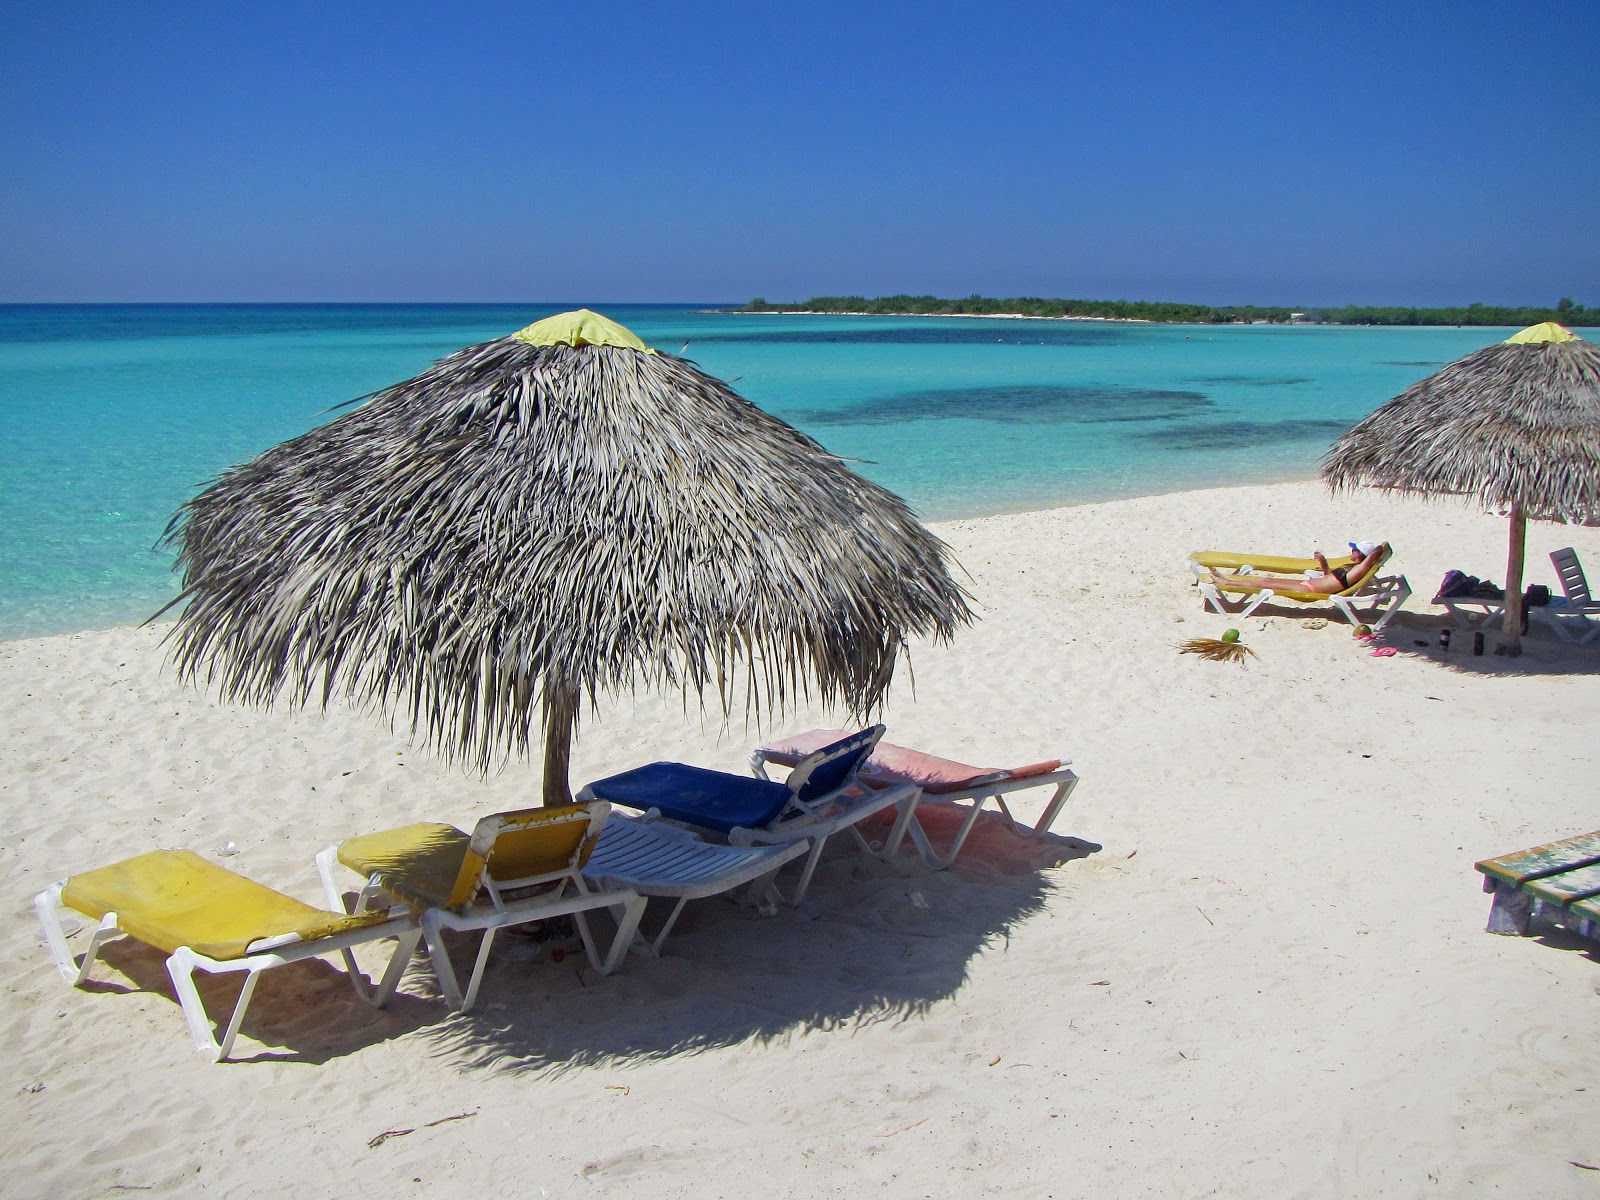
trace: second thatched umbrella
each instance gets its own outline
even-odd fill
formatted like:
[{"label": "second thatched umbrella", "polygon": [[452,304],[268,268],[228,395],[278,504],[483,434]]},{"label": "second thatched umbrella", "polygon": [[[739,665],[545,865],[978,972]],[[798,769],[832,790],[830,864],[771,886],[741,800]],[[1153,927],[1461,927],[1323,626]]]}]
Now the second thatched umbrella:
[{"label": "second thatched umbrella", "polygon": [[1323,476],[1335,490],[1360,484],[1408,493],[1473,495],[1487,509],[1509,513],[1511,529],[1505,592],[1506,653],[1520,654],[1525,523],[1529,519],[1588,521],[1600,519],[1600,350],[1556,323],[1542,323],[1459,359],[1412,386],[1356,425],[1335,443],[1323,463]]},{"label": "second thatched umbrella", "polygon": [[184,578],[173,655],[185,676],[205,675],[230,699],[260,703],[349,697],[408,715],[415,735],[483,770],[507,755],[525,755],[543,725],[545,803],[568,802],[571,735],[582,706],[643,683],[718,694],[725,712],[742,688],[746,709],[780,708],[815,685],[819,698],[863,715],[881,701],[907,638],[949,636],[972,616],[946,565],[947,550],[895,495],[857,476],[839,458],[680,358],[656,353],[625,328],[582,309],[451,355],[420,376],[377,393],[358,409],[229,471],[182,508],[168,530]]}]

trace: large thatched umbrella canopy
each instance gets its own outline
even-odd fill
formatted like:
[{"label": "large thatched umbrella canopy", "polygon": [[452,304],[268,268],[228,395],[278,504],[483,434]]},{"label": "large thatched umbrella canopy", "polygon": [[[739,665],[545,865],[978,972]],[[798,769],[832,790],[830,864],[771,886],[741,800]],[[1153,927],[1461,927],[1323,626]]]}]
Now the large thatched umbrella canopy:
[{"label": "large thatched umbrella canopy", "polygon": [[1520,654],[1524,533],[1526,519],[1589,521],[1600,519],[1600,350],[1554,322],[1529,327],[1501,344],[1474,351],[1412,386],[1348,431],[1332,448],[1323,463],[1323,475],[1335,490],[1359,484],[1417,494],[1455,494],[1475,497],[1486,509],[1510,513],[1511,529],[1506,585],[1507,652]]},{"label": "large thatched umbrella canopy", "polygon": [[654,352],[624,327],[582,309],[451,355],[423,374],[373,395],[363,406],[226,473],[182,508],[167,531],[184,577],[173,657],[186,677],[204,676],[232,700],[260,703],[348,697],[408,714],[414,734],[481,769],[530,749],[537,709],[543,726],[546,804],[567,802],[570,735],[582,705],[642,683],[717,693],[726,712],[742,687],[746,709],[779,708],[809,690],[860,715],[880,703],[904,641],[917,635],[947,638],[972,616],[946,565],[947,550],[895,495],[857,476],[839,458],[680,358]]}]

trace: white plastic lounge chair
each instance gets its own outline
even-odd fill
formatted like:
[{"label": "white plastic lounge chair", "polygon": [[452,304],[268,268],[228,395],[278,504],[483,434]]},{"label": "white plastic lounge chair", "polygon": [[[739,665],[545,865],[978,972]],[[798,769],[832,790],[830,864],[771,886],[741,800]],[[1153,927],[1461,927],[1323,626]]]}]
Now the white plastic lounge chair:
[{"label": "white plastic lounge chair", "polygon": [[687,902],[727,892],[750,883],[752,897],[771,892],[771,881],[782,866],[808,850],[804,840],[759,847],[737,847],[706,843],[690,830],[651,819],[618,817],[608,822],[583,874],[595,886],[608,889],[626,889],[647,897],[663,897],[677,900],[667,920],[646,949],[656,957]]},{"label": "white plastic lounge chair", "polygon": [[[861,781],[876,788],[915,784],[925,796],[951,802],[970,801],[972,806],[948,848],[942,853],[936,851],[915,811],[892,832],[883,852],[892,858],[905,831],[923,858],[940,871],[954,863],[986,803],[992,799],[1019,833],[1040,835],[1048,831],[1080,779],[1062,758],[1009,769],[981,768],[879,741],[859,773]],[[820,729],[796,735],[757,748],[750,757],[752,773],[766,780],[768,763],[793,768],[812,752],[845,736],[845,730]],[[1013,816],[1003,797],[1013,792],[1052,785],[1055,792],[1031,830]]]},{"label": "white plastic lounge chair", "polygon": [[[35,897],[34,904],[49,949],[62,976],[75,986],[85,983],[102,943],[123,933],[169,954],[167,966],[196,1050],[216,1062],[228,1057],[251,1000],[259,974],[265,970],[337,951],[341,953],[356,993],[379,1008],[389,999],[422,934],[415,920],[378,910],[354,915],[321,911],[225,869],[189,851],[158,850],[58,882]],[[196,969],[210,973],[247,972],[246,980],[219,1042],[193,979]],[[379,985],[370,993],[364,986],[351,947],[391,936],[398,944]],[[60,918],[65,907],[99,922],[80,963],[73,958]]]},{"label": "white plastic lounge chair", "polygon": [[1468,628],[1486,631],[1498,624],[1503,625],[1505,604],[1504,597],[1463,595],[1446,597],[1436,596],[1433,602],[1446,609],[1451,620]]},{"label": "white plastic lounge chair", "polygon": [[[1290,601],[1301,604],[1332,604],[1352,626],[1367,623],[1376,631],[1382,630],[1411,595],[1411,588],[1404,575],[1381,577],[1377,574],[1392,555],[1392,548],[1385,542],[1379,556],[1363,575],[1353,578],[1344,590],[1331,594],[1295,590],[1278,579],[1259,586],[1240,583],[1217,584],[1202,559],[1215,559],[1219,552],[1204,552],[1190,557],[1189,564],[1206,604],[1220,615],[1250,616],[1263,604],[1273,600]],[[1276,561],[1269,557],[1248,558],[1248,566],[1260,568]],[[1241,607],[1231,614],[1224,596],[1225,592],[1236,596]],[[1359,615],[1355,605],[1362,601],[1371,607],[1366,617]]]},{"label": "white plastic lounge chair", "polygon": [[[421,823],[346,840],[319,853],[317,864],[330,905],[343,907],[344,898],[333,877],[333,862],[341,862],[366,881],[355,905],[359,911],[380,896],[390,897],[417,912],[440,987],[451,1008],[465,1013],[474,1004],[496,932],[501,928],[572,915],[591,963],[602,975],[614,972],[631,941],[647,901],[633,891],[623,889],[592,891],[582,872],[606,824],[610,805],[600,803],[517,810],[481,818],[471,836],[447,824]],[[483,932],[466,991],[461,990],[441,931]],[[618,911],[618,929],[607,956],[601,958],[585,914],[600,907]]]},{"label": "white plastic lounge chair", "polygon": [[801,903],[828,837],[847,830],[867,853],[876,853],[856,827],[861,821],[893,805],[899,812],[883,856],[889,858],[911,822],[920,792],[914,785],[878,790],[858,784],[857,774],[885,729],[880,725],[846,737],[805,757],[783,784],[671,762],[658,762],[594,782],[582,789],[581,799],[602,799],[689,826],[724,834],[732,846],[747,846],[804,841],[811,850],[789,903]]},{"label": "white plastic lounge chair", "polygon": [[1600,603],[1592,595],[1584,572],[1574,548],[1569,547],[1551,552],[1550,557],[1563,590],[1564,598],[1552,598],[1551,604],[1530,610],[1534,615],[1549,624],[1560,638],[1581,645],[1600,635],[1600,609]]}]

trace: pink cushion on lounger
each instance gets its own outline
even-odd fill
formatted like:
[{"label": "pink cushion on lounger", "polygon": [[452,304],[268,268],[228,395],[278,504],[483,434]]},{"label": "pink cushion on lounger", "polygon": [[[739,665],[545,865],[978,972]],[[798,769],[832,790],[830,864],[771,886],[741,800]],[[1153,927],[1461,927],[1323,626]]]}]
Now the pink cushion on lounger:
[{"label": "pink cushion on lounger", "polygon": [[[961,791],[977,785],[1044,774],[1060,768],[1060,759],[1009,769],[980,768],[879,741],[861,775],[868,782],[885,785],[913,781],[931,795]],[[785,738],[762,747],[770,761],[792,766],[805,756],[846,736],[846,730],[820,729]]]}]

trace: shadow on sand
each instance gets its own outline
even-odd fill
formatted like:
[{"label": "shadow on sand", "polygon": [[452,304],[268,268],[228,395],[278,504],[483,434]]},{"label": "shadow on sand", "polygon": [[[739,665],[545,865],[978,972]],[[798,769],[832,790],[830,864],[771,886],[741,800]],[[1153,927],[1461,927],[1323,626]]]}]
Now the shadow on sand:
[{"label": "shadow on sand", "polygon": [[[1522,640],[1523,654],[1514,658],[1497,653],[1505,640],[1498,628],[1487,631],[1451,620],[1448,616],[1402,612],[1380,636],[1379,644],[1392,646],[1402,655],[1428,661],[1457,673],[1479,676],[1536,676],[1600,674],[1600,640],[1584,645],[1563,641],[1547,627],[1534,620]],[[1449,648],[1441,647],[1441,633],[1450,631]],[[1482,633],[1482,654],[1475,653],[1476,636]]]},{"label": "shadow on sand", "polygon": [[[695,1053],[750,1041],[768,1043],[806,1032],[915,1018],[962,987],[971,960],[990,946],[1005,946],[1019,924],[1042,909],[1055,886],[1046,872],[1101,849],[1076,837],[1020,837],[998,813],[983,815],[955,867],[937,873],[908,853],[888,865],[846,844],[829,850],[800,909],[784,907],[770,917],[718,898],[691,904],[658,960],[632,954],[616,976],[597,977],[580,953],[556,963],[528,964],[502,953],[490,964],[477,1010],[434,1027],[438,1055],[470,1065],[548,1071],[619,1061],[634,1062]],[[925,803],[918,810],[935,843],[942,846],[963,812],[954,805]]]},{"label": "shadow on sand", "polygon": [[[413,960],[395,997],[380,1011],[360,1000],[334,962],[311,960],[264,972],[241,1032],[263,1051],[241,1040],[233,1050],[238,1061],[288,1060],[318,1064],[421,1030],[436,1042],[434,1055],[461,1065],[540,1071],[672,1057],[753,1041],[770,1042],[800,1033],[918,1017],[962,987],[971,960],[990,946],[1005,946],[1018,925],[1042,909],[1055,886],[1048,872],[1099,851],[1100,845],[1067,836],[1020,836],[1000,814],[987,811],[977,822],[955,867],[935,873],[907,849],[889,865],[864,854],[842,837],[831,843],[803,905],[767,915],[718,897],[689,904],[658,960],[634,952],[610,978],[593,972],[575,939],[542,940],[508,931],[498,938],[474,1011],[452,1015],[442,999],[424,953]],[[126,937],[104,946],[91,992],[154,992],[172,1001],[173,1037],[187,1037],[161,952]],[[225,1025],[240,991],[242,975],[195,976],[213,1022]],[[945,846],[966,810],[962,806],[924,801],[917,812],[936,845]],[[357,950],[368,977],[380,973],[392,942]],[[450,942],[459,975],[464,978],[477,944],[475,935]],[[645,925],[664,917],[667,902],[653,901]],[[602,914],[595,926],[603,942],[611,933]],[[869,838],[886,832],[868,825]]]}]

